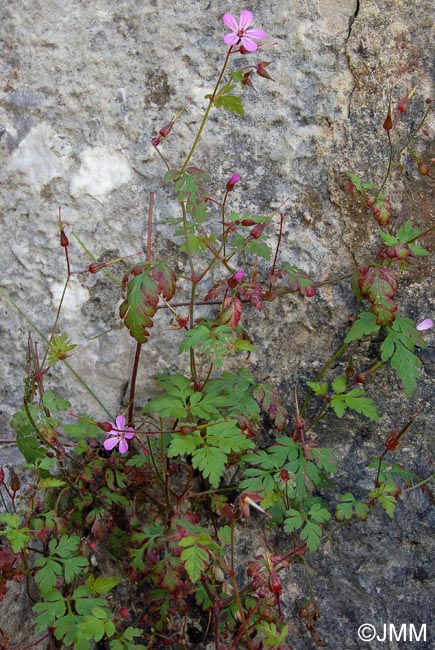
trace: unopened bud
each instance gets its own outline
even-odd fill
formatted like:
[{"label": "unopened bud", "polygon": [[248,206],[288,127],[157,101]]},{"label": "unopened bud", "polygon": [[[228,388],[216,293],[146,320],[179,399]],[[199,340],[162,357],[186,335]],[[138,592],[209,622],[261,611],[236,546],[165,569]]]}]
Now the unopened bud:
[{"label": "unopened bud", "polygon": [[170,133],[174,125],[174,123],[175,122],[171,121],[159,130],[159,134],[162,138],[166,138]]},{"label": "unopened bud", "polygon": [[393,128],[393,123],[392,118],[390,112],[389,112],[383,124],[383,128],[388,132]]},{"label": "unopened bud", "polygon": [[112,425],[108,422],[95,422],[96,426],[97,426],[107,433],[112,431]]},{"label": "unopened bud", "polygon": [[420,161],[418,164],[418,170],[422,175],[426,176],[430,175],[430,171],[429,167],[422,162]]},{"label": "unopened bud", "polygon": [[69,245],[69,241],[63,229],[63,227],[60,232],[60,245],[65,248],[67,248]]},{"label": "unopened bud", "polygon": [[278,574],[273,570],[271,570],[269,576],[269,585],[272,592],[277,595],[280,595],[282,591],[282,583]]},{"label": "unopened bud", "polygon": [[243,281],[243,280],[245,273],[244,269],[240,269],[239,271],[232,276],[231,276],[227,282],[227,283],[230,288],[234,288]]},{"label": "unopened bud", "polygon": [[251,238],[256,239],[260,238],[267,224],[267,222],[263,222],[256,225],[256,227],[251,231],[250,236]]},{"label": "unopened bud", "polygon": [[257,64],[256,68],[257,74],[264,78],[274,81],[275,81],[269,74],[265,69],[269,64],[270,66],[270,62],[261,62]]},{"label": "unopened bud", "polygon": [[14,493],[18,492],[20,489],[20,482],[19,478],[17,474],[13,473],[11,481],[11,488]]},{"label": "unopened bud", "polygon": [[233,191],[234,187],[239,182],[241,177],[238,173],[234,173],[230,178],[226,186],[226,191],[229,192]]}]

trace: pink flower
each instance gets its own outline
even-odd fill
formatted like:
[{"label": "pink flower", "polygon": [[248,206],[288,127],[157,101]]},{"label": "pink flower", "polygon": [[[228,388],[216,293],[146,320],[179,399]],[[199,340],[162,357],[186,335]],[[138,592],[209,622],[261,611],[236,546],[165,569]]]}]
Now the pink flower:
[{"label": "pink flower", "polygon": [[129,448],[127,441],[133,439],[134,435],[134,431],[132,427],[126,427],[126,420],[124,416],[120,415],[116,417],[115,423],[110,422],[112,429],[109,434],[110,437],[104,441],[104,448],[108,451],[113,450],[118,444],[119,452],[122,453],[126,453]]},{"label": "pink flower", "polygon": [[428,318],[416,325],[416,329],[420,331],[424,331],[430,329],[434,326],[434,323],[432,319]]},{"label": "pink flower", "polygon": [[234,288],[243,281],[243,279],[245,275],[245,269],[241,269],[238,271],[228,279],[228,285],[230,288]]},{"label": "pink flower", "polygon": [[224,34],[224,42],[228,45],[234,46],[240,43],[246,51],[253,52],[257,50],[258,46],[252,39],[259,40],[263,40],[267,34],[261,29],[247,29],[253,20],[253,15],[251,11],[244,9],[240,15],[239,22],[237,23],[236,19],[231,13],[225,13],[223,17],[223,22],[233,33]]},{"label": "pink flower", "polygon": [[234,173],[230,178],[228,182],[227,181],[226,190],[227,192],[231,192],[234,188],[235,185],[239,182],[241,177],[238,173]]}]

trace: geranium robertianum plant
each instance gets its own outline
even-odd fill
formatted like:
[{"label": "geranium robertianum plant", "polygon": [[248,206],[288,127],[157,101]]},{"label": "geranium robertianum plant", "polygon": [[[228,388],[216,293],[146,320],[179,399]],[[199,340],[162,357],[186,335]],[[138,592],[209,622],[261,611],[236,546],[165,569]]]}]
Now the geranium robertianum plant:
[{"label": "geranium robertianum plant", "polygon": [[[337,470],[334,455],[314,434],[316,427],[330,412],[341,418],[351,411],[378,422],[378,406],[363,387],[388,362],[397,374],[408,397],[414,392],[419,373],[418,349],[426,347],[422,333],[434,325],[430,317],[417,324],[400,312],[396,296],[409,264],[428,252],[419,244],[426,234],[409,221],[398,225],[386,187],[407,151],[421,174],[431,179],[430,169],[415,152],[418,135],[432,107],[429,100],[422,121],[404,142],[393,142],[394,129],[415,92],[394,115],[390,104],[384,126],[390,149],[388,167],[379,187],[351,172],[348,190],[361,194],[379,232],[379,249],[358,269],[319,283],[299,267],[279,260],[287,199],[275,211],[255,214],[232,210],[232,196],[242,186],[243,170],[234,171],[214,196],[210,190],[211,175],[193,162],[211,111],[218,109],[243,117],[243,97],[257,80],[273,81],[263,55],[265,31],[252,27],[253,14],[244,9],[238,17],[224,14],[226,55],[186,159],[175,164],[169,157],[170,137],[187,107],[183,107],[150,141],[167,170],[163,181],[173,187],[180,213],[171,221],[186,267],[178,276],[164,260],[153,258],[153,191],[150,197],[146,258],[131,266],[120,281],[107,270],[121,259],[90,263],[88,273],[103,272],[120,284],[121,302],[118,315],[137,345],[126,407],[102,422],[88,414],[72,415],[73,401],[44,388],[47,370],[60,362],[75,373],[68,361],[76,346],[58,327],[62,301],[49,336],[33,326],[45,348],[43,353],[30,336],[23,405],[12,420],[18,446],[36,478],[23,491],[17,474],[0,474],[4,512],[0,517],[4,544],[0,549],[0,598],[6,593],[8,580],[24,580],[35,607],[35,638],[52,639],[54,646],[87,650],[104,639],[111,650],[185,647],[189,637],[188,616],[194,605],[202,609],[200,641],[213,641],[215,649],[291,648],[283,598],[290,565],[321,549],[323,540],[347,522],[366,520],[378,506],[392,518],[400,493],[419,488],[429,494],[433,474],[420,478],[392,457],[418,413],[405,423],[398,422],[368,466],[374,481],[366,495],[354,496],[351,481],[346,492],[326,501],[323,494]],[[263,311],[264,303],[271,304],[270,317],[273,322],[273,303],[292,292],[307,300],[326,283],[347,282],[355,294],[355,315],[341,345],[306,386],[305,394],[288,400],[274,386],[255,377],[248,360],[256,348],[243,316]],[[145,404],[136,403],[136,384],[143,346],[147,344],[154,322],[162,312],[170,313],[171,323],[164,335],[177,337],[180,363],[176,372],[157,375],[153,397]],[[258,545],[246,559],[237,549],[237,531],[253,514],[261,518]],[[324,645],[316,628],[320,609],[310,582],[308,599],[298,612],[314,644]],[[375,335],[379,341],[379,357],[367,368],[358,356],[359,342]],[[68,288],[71,245],[59,212],[60,244],[65,253]],[[287,546],[285,552],[275,553],[268,535],[279,530]],[[31,322],[28,316],[2,290],[2,295]],[[15,644],[3,631],[2,648]],[[102,406],[95,387],[87,386],[90,394]],[[274,233],[276,242],[271,249],[266,236]],[[267,420],[268,436],[261,430]]]}]

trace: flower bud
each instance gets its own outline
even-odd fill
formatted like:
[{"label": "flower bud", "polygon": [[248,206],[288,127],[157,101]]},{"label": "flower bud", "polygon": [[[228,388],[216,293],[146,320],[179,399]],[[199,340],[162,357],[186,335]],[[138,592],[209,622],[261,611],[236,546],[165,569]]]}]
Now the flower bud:
[{"label": "flower bud", "polygon": [[262,222],[264,223],[258,223],[255,228],[254,227],[250,234],[250,238],[256,239],[260,238],[267,224],[267,222]]},{"label": "flower bud", "polygon": [[383,124],[383,128],[388,132],[393,128],[393,123],[391,115],[391,113],[389,112]]},{"label": "flower bud", "polygon": [[279,595],[282,593],[282,583],[278,574],[273,570],[271,570],[269,576],[269,586],[271,590],[274,594]]},{"label": "flower bud", "polygon": [[240,269],[240,270],[236,272],[233,276],[231,276],[227,282],[227,283],[230,288],[234,288],[243,281],[243,280],[245,273],[244,269]]},{"label": "flower bud", "polygon": [[108,422],[95,422],[96,425],[104,431],[107,432],[107,433],[112,431],[113,429],[112,425]]},{"label": "flower bud", "polygon": [[69,245],[69,241],[65,233],[63,227],[60,231],[60,243],[61,247],[67,248]]},{"label": "flower bud", "polygon": [[234,188],[237,182],[238,183],[239,182],[241,177],[238,173],[234,173],[231,177],[227,183],[226,187],[226,191],[229,192],[233,191]]},{"label": "flower bud", "polygon": [[175,122],[171,121],[159,130],[159,134],[162,138],[166,138],[170,133],[174,125],[174,123]]},{"label": "flower bud", "polygon": [[256,70],[257,74],[264,78],[274,81],[275,81],[269,74],[265,69],[269,64],[270,66],[270,62],[267,62],[263,61],[259,63],[258,63],[256,67]]}]

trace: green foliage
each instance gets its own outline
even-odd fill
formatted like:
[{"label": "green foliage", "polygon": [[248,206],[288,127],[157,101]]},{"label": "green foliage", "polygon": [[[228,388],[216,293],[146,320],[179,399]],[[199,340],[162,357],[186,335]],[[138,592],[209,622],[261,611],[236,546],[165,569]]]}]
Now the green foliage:
[{"label": "green foliage", "polygon": [[230,454],[245,451],[254,447],[254,443],[247,438],[241,430],[236,419],[229,419],[222,422],[209,422],[207,427],[195,430],[192,434],[173,434],[167,455],[171,458],[186,454],[191,455],[192,466],[200,471],[204,478],[208,479],[212,487],[217,488],[224,473]]},{"label": "green foliage", "polygon": [[180,353],[194,349],[215,363],[217,367],[221,367],[226,356],[240,352],[250,352],[256,349],[246,338],[244,331],[240,326],[222,325],[216,325],[211,321],[207,320],[198,324],[193,328],[187,331],[179,349]]},{"label": "green foliage", "polygon": [[[230,94],[232,90],[236,87],[236,84],[229,82],[223,86],[215,96],[213,100],[214,105],[218,108],[221,107],[237,115],[243,116],[245,113],[242,100],[238,96]],[[238,81],[240,71],[237,73],[233,73]],[[204,97],[211,100],[212,95],[208,94]]]},{"label": "green foliage", "polygon": [[345,377],[337,377],[332,383],[332,388],[335,392],[331,397],[331,405],[337,416],[341,418],[347,409],[353,410],[375,421],[380,420],[375,406],[371,398],[365,396],[362,388],[355,388],[345,393],[347,384]]},{"label": "green foliage", "polygon": [[123,282],[123,288],[126,292],[124,300],[120,306],[119,311],[120,316],[133,338],[140,343],[146,343],[149,337],[148,329],[153,327],[153,319],[161,295],[167,301],[171,299],[175,292],[175,275],[169,269],[163,261],[139,263],[132,267],[124,277]]},{"label": "green foliage", "polygon": [[15,513],[12,514],[8,513],[0,513],[0,523],[4,525],[4,529],[0,531],[0,535],[5,535],[10,543],[12,550],[16,553],[24,550],[28,542],[32,537],[31,531],[26,527],[21,525],[19,515]]},{"label": "green foliage", "polygon": [[354,517],[363,520],[367,519],[369,509],[369,505],[367,503],[359,501],[349,492],[348,492],[341,496],[334,515],[336,520],[340,522],[343,521],[349,521]]},{"label": "green foliage", "polygon": [[48,347],[48,362],[50,367],[54,366],[57,362],[65,359],[69,357],[69,352],[76,348],[76,345],[71,342],[68,337],[65,333],[58,336],[53,335],[51,339],[50,343]]},{"label": "green foliage", "polygon": [[109,650],[146,650],[146,646],[136,643],[135,639],[141,636],[142,632],[140,629],[130,626],[125,629],[120,638],[114,639],[110,641],[109,646]]},{"label": "green foliage", "polygon": [[185,205],[187,212],[191,214],[196,224],[199,225],[205,222],[208,218],[205,198],[208,194],[206,185],[209,180],[209,176],[205,171],[195,167],[188,167],[184,173],[180,174],[180,172],[172,170],[166,173],[164,180],[166,183],[171,182],[174,184],[174,188],[178,196],[179,202]]},{"label": "green foliage", "polygon": [[414,353],[416,344],[421,348],[427,347],[420,332],[416,328],[412,320],[404,317],[397,316],[395,320],[387,330],[387,334],[381,345],[381,357],[382,361],[389,361],[392,367],[396,372],[403,384],[404,390],[407,396],[411,396],[415,389],[421,363],[419,359]]},{"label": "green foliage", "polygon": [[347,344],[357,340],[359,340],[368,335],[378,333],[380,326],[376,321],[376,315],[371,312],[361,312],[353,324],[346,337],[344,342]]},{"label": "green foliage", "polygon": [[284,524],[284,530],[290,533],[300,530],[300,536],[301,540],[306,541],[308,549],[312,552],[317,551],[321,543],[322,531],[322,525],[328,522],[331,516],[329,512],[325,506],[317,500],[307,500],[302,511],[291,508],[287,511],[287,515]]},{"label": "green foliage", "polygon": [[377,410],[371,398],[366,397],[362,388],[354,388],[346,392],[347,386],[347,379],[343,376],[339,376],[334,379],[331,386],[333,393],[328,397],[328,382],[307,382],[308,387],[312,390],[315,396],[328,399],[337,416],[341,418],[348,408],[353,410],[377,422],[379,418]]},{"label": "green foliage", "polygon": [[87,558],[78,555],[78,551],[80,543],[80,538],[76,536],[63,535],[59,540],[53,539],[49,541],[49,555],[35,559],[35,566],[38,569],[35,575],[35,579],[39,587],[43,597],[50,593],[61,578],[66,585],[71,584],[76,577],[80,576],[89,564]]}]

